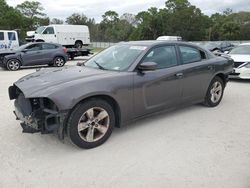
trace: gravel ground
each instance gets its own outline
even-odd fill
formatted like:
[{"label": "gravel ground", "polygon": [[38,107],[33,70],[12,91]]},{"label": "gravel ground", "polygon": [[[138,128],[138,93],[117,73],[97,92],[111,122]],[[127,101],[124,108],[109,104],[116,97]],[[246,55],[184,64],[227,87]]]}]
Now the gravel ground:
[{"label": "gravel ground", "polygon": [[[250,188],[250,82],[244,81],[231,81],[227,86],[223,100],[217,108],[209,108],[197,105],[151,117],[137,122],[114,131],[111,137],[103,146],[90,150],[82,150],[70,144],[68,140],[63,143],[59,141],[55,135],[27,134],[22,134],[21,129],[13,114],[13,103],[8,100],[7,87],[21,77],[36,70],[34,69],[27,69],[14,72],[5,71],[0,69],[0,120],[1,124],[0,139],[0,188],[6,188],[21,188],[48,187],[55,188],[59,187],[90,188],[94,187],[109,188],[129,188],[136,187],[150,188],[154,187],[161,188],[198,188],[202,187],[211,188]],[[80,60],[67,63],[73,65]]]}]

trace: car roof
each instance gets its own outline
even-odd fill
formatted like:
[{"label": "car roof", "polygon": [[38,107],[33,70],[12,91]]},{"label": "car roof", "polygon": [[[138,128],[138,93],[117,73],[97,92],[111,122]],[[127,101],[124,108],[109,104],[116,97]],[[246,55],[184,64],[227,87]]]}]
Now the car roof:
[{"label": "car roof", "polygon": [[122,42],[118,43],[120,44],[124,44],[139,45],[149,46],[153,46],[161,44],[183,44],[192,46],[196,46],[197,48],[197,45],[193,44],[194,43],[180,41],[172,40],[174,41],[168,40],[169,41],[163,40],[143,40],[141,41],[136,41]]},{"label": "car roof", "polygon": [[42,42],[31,42],[27,43],[27,45],[38,44],[52,44],[58,46],[63,46],[60,44],[56,43]]},{"label": "car roof", "polygon": [[240,46],[249,45],[250,45],[250,43],[244,43],[240,44]]}]

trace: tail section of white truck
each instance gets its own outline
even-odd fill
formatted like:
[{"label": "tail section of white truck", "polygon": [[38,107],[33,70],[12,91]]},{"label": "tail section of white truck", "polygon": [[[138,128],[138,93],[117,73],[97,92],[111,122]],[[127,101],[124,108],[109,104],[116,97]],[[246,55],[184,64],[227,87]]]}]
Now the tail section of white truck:
[{"label": "tail section of white truck", "polygon": [[0,51],[14,49],[18,47],[19,47],[19,43],[18,36],[17,32],[12,30],[0,30]]}]

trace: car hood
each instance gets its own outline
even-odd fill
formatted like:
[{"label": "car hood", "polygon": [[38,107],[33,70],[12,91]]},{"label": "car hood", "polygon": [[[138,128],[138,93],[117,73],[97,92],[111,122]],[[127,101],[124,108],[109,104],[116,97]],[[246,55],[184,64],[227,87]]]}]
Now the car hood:
[{"label": "car hood", "polygon": [[250,55],[241,55],[233,54],[229,54],[230,57],[236,62],[250,62]]},{"label": "car hood", "polygon": [[40,97],[37,95],[48,95],[54,91],[59,89],[66,85],[70,86],[72,82],[81,81],[81,82],[94,80],[95,79],[102,79],[103,76],[112,72],[110,71],[106,71],[92,68],[88,68],[83,66],[68,66],[70,67],[56,68],[46,68],[42,70],[36,72],[23,77],[13,84],[15,85],[24,93],[25,97]]},{"label": "car hood", "polygon": [[13,50],[2,50],[1,52],[0,50],[0,55],[6,55],[15,54],[17,52]]}]

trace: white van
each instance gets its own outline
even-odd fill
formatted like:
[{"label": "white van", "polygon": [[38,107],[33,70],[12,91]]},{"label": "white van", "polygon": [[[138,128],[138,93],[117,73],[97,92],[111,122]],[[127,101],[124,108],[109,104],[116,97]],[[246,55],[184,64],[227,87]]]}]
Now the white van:
[{"label": "white van", "polygon": [[164,40],[177,41],[181,41],[182,39],[182,37],[178,36],[161,36],[156,39],[157,40]]},{"label": "white van", "polygon": [[19,47],[19,43],[18,36],[17,32],[13,30],[0,30],[0,51],[12,49],[14,49],[18,47]]},{"label": "white van", "polygon": [[34,36],[33,41],[40,42],[58,43],[64,46],[72,46],[79,47],[86,46],[90,44],[90,37],[89,30],[88,26],[82,25],[49,25],[47,26],[42,26],[38,28],[35,32]]}]

